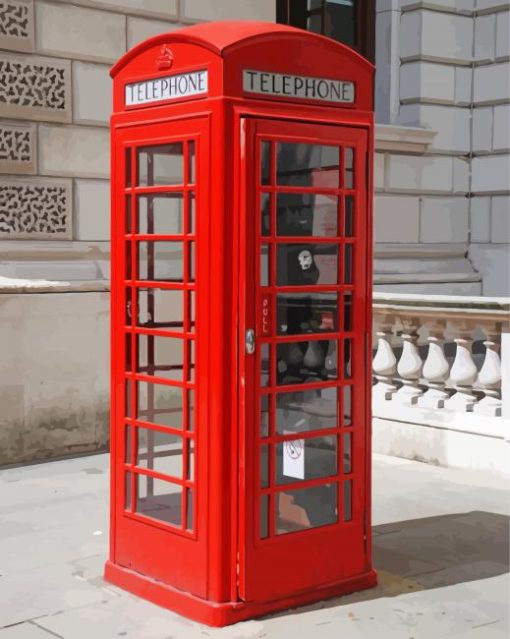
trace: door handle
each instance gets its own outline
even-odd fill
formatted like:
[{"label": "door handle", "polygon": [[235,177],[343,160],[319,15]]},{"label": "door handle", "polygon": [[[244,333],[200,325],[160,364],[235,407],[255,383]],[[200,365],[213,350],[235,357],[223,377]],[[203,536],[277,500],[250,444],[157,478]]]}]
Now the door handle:
[{"label": "door handle", "polygon": [[245,335],[245,348],[246,354],[253,354],[255,351],[255,333],[254,329],[247,329]]}]

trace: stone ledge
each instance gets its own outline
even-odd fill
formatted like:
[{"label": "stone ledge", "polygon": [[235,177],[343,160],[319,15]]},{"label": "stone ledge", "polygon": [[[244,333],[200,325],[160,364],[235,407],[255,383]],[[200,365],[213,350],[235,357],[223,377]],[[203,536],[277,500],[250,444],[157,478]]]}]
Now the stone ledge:
[{"label": "stone ledge", "polygon": [[375,129],[375,150],[379,152],[384,151],[395,151],[405,153],[425,153],[432,143],[437,132],[433,130],[418,127],[387,125],[388,124],[376,124]]},{"label": "stone ledge", "polygon": [[63,281],[54,281],[39,279],[30,279],[12,278],[0,276],[0,295],[5,294],[15,294],[52,293],[105,292],[110,291],[110,285],[108,281],[98,280],[79,280],[71,282]]}]

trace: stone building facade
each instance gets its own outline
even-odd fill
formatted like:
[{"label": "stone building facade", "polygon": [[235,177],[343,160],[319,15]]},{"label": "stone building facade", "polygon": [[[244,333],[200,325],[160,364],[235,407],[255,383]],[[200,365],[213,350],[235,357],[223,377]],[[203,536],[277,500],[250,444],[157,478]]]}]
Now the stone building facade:
[{"label": "stone building facade", "polygon": [[[109,139],[108,123],[111,106],[110,66],[128,49],[150,36],[202,20],[249,19],[276,21],[276,0],[0,0],[0,350],[3,364],[0,370],[0,464],[94,450],[107,446],[108,417]],[[376,4],[376,99],[377,121],[375,173],[375,289],[381,291],[482,295],[508,295],[510,266],[509,159],[510,2],[501,0],[378,0]]]}]

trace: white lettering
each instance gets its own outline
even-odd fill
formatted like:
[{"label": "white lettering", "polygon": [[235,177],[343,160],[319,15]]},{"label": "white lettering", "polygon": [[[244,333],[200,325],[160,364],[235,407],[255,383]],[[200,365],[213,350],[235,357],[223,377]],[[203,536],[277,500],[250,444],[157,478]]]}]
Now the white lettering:
[{"label": "white lettering", "polygon": [[154,102],[167,101],[199,95],[207,94],[208,90],[208,70],[203,70],[184,74],[168,76],[125,85],[125,102],[126,106],[140,105]]}]

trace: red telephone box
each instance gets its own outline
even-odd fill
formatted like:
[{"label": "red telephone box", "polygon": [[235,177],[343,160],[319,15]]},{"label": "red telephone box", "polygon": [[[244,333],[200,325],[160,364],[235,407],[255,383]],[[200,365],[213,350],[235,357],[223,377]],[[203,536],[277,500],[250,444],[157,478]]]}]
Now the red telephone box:
[{"label": "red telephone box", "polygon": [[151,38],[127,53],[114,67],[114,113],[112,117],[112,461],[111,553],[105,578],[156,603],[214,626],[372,586],[377,580],[371,566],[370,521],[370,395],[372,135],[373,125],[372,65],[349,48],[324,37],[281,25],[256,22],[205,23]]}]

